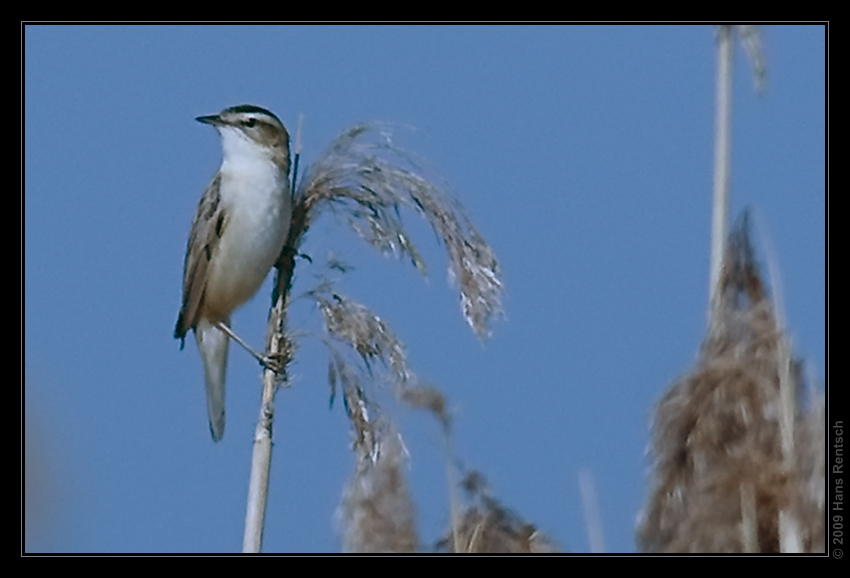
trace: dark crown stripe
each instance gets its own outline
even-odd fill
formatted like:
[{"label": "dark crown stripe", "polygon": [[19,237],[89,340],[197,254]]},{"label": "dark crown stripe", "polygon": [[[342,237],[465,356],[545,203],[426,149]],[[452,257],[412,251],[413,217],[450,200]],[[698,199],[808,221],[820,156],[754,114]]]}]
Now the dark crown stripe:
[{"label": "dark crown stripe", "polygon": [[222,114],[233,113],[259,113],[268,115],[273,118],[279,123],[282,124],[276,115],[270,111],[264,108],[254,105],[244,104],[231,107],[222,112]]}]

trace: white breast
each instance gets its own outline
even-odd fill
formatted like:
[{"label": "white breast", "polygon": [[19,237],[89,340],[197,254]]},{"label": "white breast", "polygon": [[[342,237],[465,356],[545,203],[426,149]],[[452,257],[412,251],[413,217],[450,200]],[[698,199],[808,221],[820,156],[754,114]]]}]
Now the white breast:
[{"label": "white breast", "polygon": [[[291,201],[287,178],[270,159],[258,154],[238,154],[252,151],[235,151],[224,146],[225,158],[221,168],[221,199],[226,215],[224,226],[218,248],[211,260],[205,295],[206,307],[225,317],[234,309],[249,299],[257,292],[281,251],[287,237],[291,215]],[[228,140],[223,134],[223,145]]]}]

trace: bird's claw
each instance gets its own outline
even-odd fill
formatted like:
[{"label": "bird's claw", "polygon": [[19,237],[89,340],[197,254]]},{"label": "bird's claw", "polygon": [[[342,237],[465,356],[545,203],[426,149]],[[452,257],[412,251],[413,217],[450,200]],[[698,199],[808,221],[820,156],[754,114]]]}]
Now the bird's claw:
[{"label": "bird's claw", "polygon": [[264,355],[258,358],[259,363],[266,369],[271,371],[277,374],[281,373],[284,367],[283,362],[283,356],[280,354],[273,354],[269,355]]}]

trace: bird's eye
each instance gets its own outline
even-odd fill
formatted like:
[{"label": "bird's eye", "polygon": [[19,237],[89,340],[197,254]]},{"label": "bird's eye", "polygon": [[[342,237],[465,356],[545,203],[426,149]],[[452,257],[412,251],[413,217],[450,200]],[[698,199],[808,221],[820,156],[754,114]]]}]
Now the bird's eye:
[{"label": "bird's eye", "polygon": [[242,122],[243,126],[249,127],[253,127],[257,124],[255,123],[257,122],[255,118],[250,118]]}]

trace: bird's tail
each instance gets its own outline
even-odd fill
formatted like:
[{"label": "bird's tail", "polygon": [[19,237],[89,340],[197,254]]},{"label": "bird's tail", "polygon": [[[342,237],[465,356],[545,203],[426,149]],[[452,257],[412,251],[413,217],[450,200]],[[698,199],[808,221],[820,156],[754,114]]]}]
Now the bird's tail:
[{"label": "bird's tail", "polygon": [[[214,441],[220,441],[223,435],[225,424],[225,381],[228,353],[228,347],[229,339],[227,335],[204,319],[200,319],[195,329],[196,340],[203,361],[206,386],[207,401],[211,434]],[[229,318],[223,321],[229,325]]]}]

